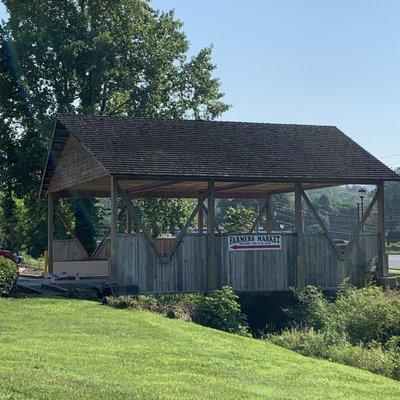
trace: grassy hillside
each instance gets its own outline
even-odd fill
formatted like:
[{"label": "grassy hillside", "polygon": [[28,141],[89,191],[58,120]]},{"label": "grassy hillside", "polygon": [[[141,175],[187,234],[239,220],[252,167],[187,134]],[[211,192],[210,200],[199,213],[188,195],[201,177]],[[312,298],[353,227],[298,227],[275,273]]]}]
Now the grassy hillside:
[{"label": "grassy hillside", "polygon": [[239,337],[177,320],[170,320],[160,315],[143,312],[112,309],[93,302],[73,300],[41,299],[0,300],[0,400],[7,399],[11,394],[13,399],[232,399],[400,399],[400,383],[380,376],[352,368],[304,357],[285,349],[252,339]]}]

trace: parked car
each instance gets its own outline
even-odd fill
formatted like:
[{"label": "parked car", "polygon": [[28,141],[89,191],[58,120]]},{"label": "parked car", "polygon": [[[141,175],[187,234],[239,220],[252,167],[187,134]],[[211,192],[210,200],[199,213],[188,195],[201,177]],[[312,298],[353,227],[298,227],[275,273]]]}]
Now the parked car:
[{"label": "parked car", "polygon": [[9,259],[13,261],[18,264],[22,263],[22,257],[18,255],[13,253],[12,251],[5,249],[3,249],[0,245],[0,257],[4,257]]}]

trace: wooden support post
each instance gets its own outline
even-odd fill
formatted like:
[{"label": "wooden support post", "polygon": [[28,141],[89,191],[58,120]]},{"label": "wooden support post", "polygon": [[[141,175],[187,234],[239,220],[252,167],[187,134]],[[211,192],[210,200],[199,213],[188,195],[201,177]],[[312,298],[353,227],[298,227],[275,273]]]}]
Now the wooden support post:
[{"label": "wooden support post", "polygon": [[203,208],[204,199],[203,197],[199,197],[198,200],[198,234],[203,234],[204,232],[204,206]]},{"label": "wooden support post", "polygon": [[132,233],[132,199],[129,194],[125,197],[126,205],[126,233],[128,234]]},{"label": "wooden support post", "polygon": [[303,287],[305,284],[305,270],[303,248],[303,231],[302,208],[302,198],[301,194],[302,188],[300,183],[296,183],[295,186],[295,231],[297,234],[297,242],[298,240],[297,249],[297,269],[296,273],[297,279],[297,287]]},{"label": "wooden support post", "polygon": [[265,210],[266,224],[266,232],[269,234],[273,233],[272,232],[273,227],[272,220],[272,195],[270,194],[269,193],[266,197],[266,206]]},{"label": "wooden support post", "polygon": [[117,265],[116,260],[118,248],[117,238],[118,230],[118,185],[117,178],[111,175],[111,217],[110,250],[111,256],[109,262],[109,279],[112,284],[117,282]]},{"label": "wooden support post", "polygon": [[378,276],[383,277],[388,276],[389,273],[388,268],[388,261],[386,252],[385,237],[386,233],[385,226],[385,221],[384,198],[384,182],[382,182],[377,185],[377,191],[378,195],[377,199],[378,213],[378,228],[379,238],[378,261]]},{"label": "wooden support post", "polygon": [[207,224],[208,246],[208,274],[207,291],[211,291],[216,289],[217,283],[216,259],[215,254],[215,187],[214,182],[208,182],[208,213]]},{"label": "wooden support post", "polygon": [[54,258],[53,254],[54,254],[53,246],[54,224],[54,196],[50,193],[48,193],[48,256],[47,254],[48,260],[48,270],[47,272],[51,274],[54,272]]}]

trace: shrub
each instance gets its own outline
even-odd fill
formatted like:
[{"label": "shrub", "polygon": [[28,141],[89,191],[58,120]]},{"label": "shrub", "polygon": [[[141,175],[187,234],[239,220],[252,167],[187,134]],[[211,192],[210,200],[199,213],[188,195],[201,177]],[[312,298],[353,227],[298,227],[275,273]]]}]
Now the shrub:
[{"label": "shrub", "polygon": [[217,290],[206,296],[195,294],[165,295],[161,296],[139,296],[137,299],[130,296],[110,296],[104,298],[103,303],[114,308],[144,310],[157,312],[165,314],[168,318],[176,318],[188,321],[193,321],[202,325],[229,332],[249,336],[248,327],[245,316],[242,313],[238,301],[238,297],[230,287],[225,287],[221,290]]},{"label": "shrub", "polygon": [[0,296],[6,296],[10,294],[14,290],[16,286],[18,275],[18,266],[13,261],[9,259],[4,257],[0,257]]},{"label": "shrub", "polygon": [[400,293],[371,284],[362,288],[356,288],[345,282],[339,288],[336,301],[328,301],[317,288],[309,286],[295,293],[299,302],[298,306],[285,310],[291,319],[291,327],[297,327],[312,328],[338,334],[344,333],[347,339],[353,344],[378,342],[384,344],[393,336],[400,336]]},{"label": "shrub", "polygon": [[354,344],[361,342],[365,343],[378,342],[384,344],[393,336],[400,335],[400,294],[395,291],[372,285],[358,289],[346,284],[340,287],[337,300],[330,305],[329,311],[332,327],[337,331],[345,331],[349,341]]},{"label": "shrub", "polygon": [[396,379],[400,379],[400,353],[397,348],[385,348],[376,343],[366,346],[361,344],[357,345],[353,345],[337,335],[334,339],[325,332],[319,332],[313,329],[298,329],[294,328],[286,330],[280,334],[270,334],[265,336],[266,340],[280,346],[282,346],[307,356],[326,359],[335,362],[355,367]]},{"label": "shrub", "polygon": [[216,290],[207,296],[199,297],[197,300],[194,316],[194,321],[202,325],[229,332],[244,335],[249,335],[248,330],[248,326],[246,321],[246,317],[242,314],[239,302],[238,301],[238,297],[230,287],[224,287],[220,290]]},{"label": "shrub", "polygon": [[348,343],[341,346],[328,347],[328,359],[332,361],[351,366],[396,379],[400,379],[400,354],[398,351],[386,349],[379,344],[372,344],[365,346],[361,344],[357,345],[352,345]]},{"label": "shrub", "polygon": [[121,295],[119,296],[108,296],[103,299],[103,303],[111,307],[122,309],[132,309],[152,311],[157,311],[157,301],[155,297],[147,296],[139,296],[137,299],[129,295]]},{"label": "shrub", "polygon": [[298,306],[288,308],[284,310],[290,319],[290,325],[295,326],[303,326],[301,327],[320,329],[327,324],[329,302],[324,297],[322,292],[313,286],[307,286],[301,290],[293,292],[298,301]]},{"label": "shrub", "polygon": [[192,321],[195,313],[198,300],[201,296],[197,294],[177,294],[172,295],[166,295],[158,297],[158,311],[166,314],[170,318],[174,318],[181,319],[187,321]]},{"label": "shrub", "polygon": [[364,369],[400,380],[400,293],[373,285],[360,288],[353,287],[348,282],[344,282],[339,288],[336,300],[331,302],[325,299],[320,291],[313,287],[307,287],[296,293],[299,305],[286,310],[291,319],[291,323],[288,328],[280,334],[274,334],[266,335],[264,339],[296,351],[304,355],[322,358]]}]

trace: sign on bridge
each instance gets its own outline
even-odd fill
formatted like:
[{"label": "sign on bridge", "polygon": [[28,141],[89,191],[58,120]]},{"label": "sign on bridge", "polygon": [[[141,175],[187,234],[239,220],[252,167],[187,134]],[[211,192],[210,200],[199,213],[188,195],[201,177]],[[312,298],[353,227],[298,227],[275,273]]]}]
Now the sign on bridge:
[{"label": "sign on bridge", "polygon": [[279,235],[253,234],[249,234],[243,235],[228,236],[228,241],[229,251],[239,251],[243,250],[247,251],[262,250],[281,250],[282,242],[282,237]]}]

